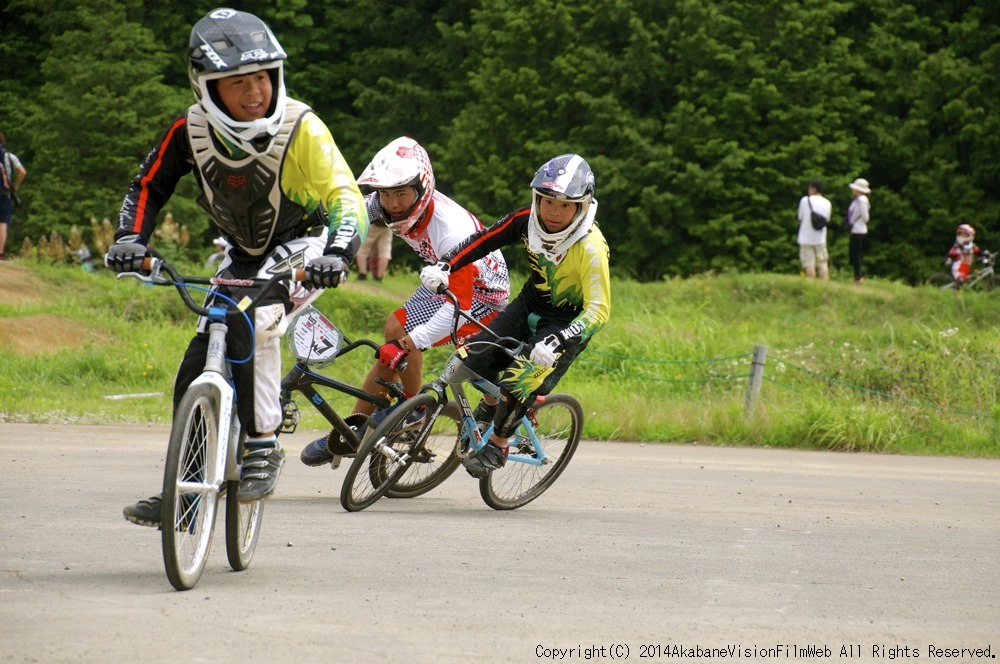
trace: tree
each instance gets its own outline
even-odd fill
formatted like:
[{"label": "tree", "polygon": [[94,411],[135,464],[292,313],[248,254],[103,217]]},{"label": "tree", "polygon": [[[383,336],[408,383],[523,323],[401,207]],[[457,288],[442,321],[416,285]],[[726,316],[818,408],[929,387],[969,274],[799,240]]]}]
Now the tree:
[{"label": "tree", "polygon": [[[30,105],[25,132],[31,136],[34,153],[32,169],[32,209],[25,230],[32,234],[85,222],[90,218],[115,217],[127,184],[138,173],[138,165],[170,120],[183,112],[191,99],[189,90],[164,85],[162,72],[169,61],[165,43],[151,29],[131,20],[130,12],[138,9],[141,3],[109,0],[96,7],[78,6],[54,13],[55,23],[73,26],[51,37],[51,47],[39,65],[45,82]],[[192,231],[207,225],[207,219],[190,197],[175,196],[169,211]]]}]

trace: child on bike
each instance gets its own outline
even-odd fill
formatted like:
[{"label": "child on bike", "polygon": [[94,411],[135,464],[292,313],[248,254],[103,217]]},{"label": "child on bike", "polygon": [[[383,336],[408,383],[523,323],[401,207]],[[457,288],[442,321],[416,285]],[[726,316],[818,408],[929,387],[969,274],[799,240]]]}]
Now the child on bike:
[{"label": "child on bike", "polygon": [[[479,219],[436,189],[432,165],[424,148],[413,139],[405,136],[396,139],[380,150],[358,178],[358,185],[373,190],[365,197],[371,221],[381,220],[426,262],[433,264],[467,238],[484,228]],[[361,388],[370,393],[380,390],[376,379],[402,383],[404,399],[414,395],[422,385],[422,354],[425,349],[450,343],[453,306],[445,297],[421,286],[394,312],[388,316],[384,327],[385,343],[376,354],[376,360]],[[451,274],[451,284],[462,308],[484,324],[490,322],[505,305],[509,296],[509,276],[503,255],[498,250],[487,252]],[[355,450],[334,431],[304,447],[300,457],[305,465],[316,466],[330,462],[335,457],[353,454]],[[354,428],[360,428],[375,408],[370,402],[359,399],[346,422]],[[459,330],[459,337],[470,335],[477,329],[470,322]],[[396,369],[405,358],[407,369],[400,373]]]},{"label": "child on bike", "polygon": [[971,272],[975,258],[982,252],[975,242],[975,228],[968,224],[962,224],[956,227],[956,239],[948,254],[947,260],[951,265],[951,274],[956,286],[960,288],[965,282]]},{"label": "child on bike", "polygon": [[[495,423],[489,444],[462,462],[472,476],[481,477],[505,464],[508,452],[508,440],[537,396],[549,394],[579,354],[585,349],[593,335],[605,325],[610,315],[609,247],[595,222],[597,203],[594,197],[595,179],[587,162],[577,154],[564,154],[547,161],[535,174],[531,182],[532,204],[509,214],[494,225],[479,232],[442,257],[441,262],[423,269],[420,276],[424,286],[434,292],[450,284],[451,274],[499,247],[517,243],[526,247],[532,272],[518,296],[487,326],[498,335],[516,338],[533,344],[529,359],[512,360],[498,348],[469,356],[465,361],[469,369],[498,383],[502,395],[498,405],[485,397],[475,410],[476,421]],[[490,339],[484,332],[472,339]]]},{"label": "child on bike", "polygon": [[[159,213],[181,178],[192,170],[201,188],[200,204],[209,213],[229,245],[216,273],[237,278],[263,278],[290,268],[304,268],[312,285],[335,288],[345,277],[369,224],[359,187],[325,124],[304,104],[286,96],[283,75],[285,53],[266,23],[252,14],[225,8],[212,10],[192,27],[188,57],[190,82],[196,102],[173,123],[143,161],[121,207],[115,241],[106,255],[106,264],[116,272],[139,271]],[[252,312],[253,330],[238,324],[231,326],[228,341],[231,357],[252,357],[252,361],[233,365],[239,421],[247,435],[239,494],[240,501],[255,501],[272,493],[285,457],[275,435],[283,418],[278,396],[281,376],[279,341],[291,310],[317,297],[321,291],[290,284],[276,290]],[[208,336],[202,319],[177,372],[174,388],[174,409],[188,386],[204,367]],[[159,526],[162,497],[155,496],[124,508],[125,519],[141,525]],[[240,293],[226,291],[232,299],[241,300]]]}]

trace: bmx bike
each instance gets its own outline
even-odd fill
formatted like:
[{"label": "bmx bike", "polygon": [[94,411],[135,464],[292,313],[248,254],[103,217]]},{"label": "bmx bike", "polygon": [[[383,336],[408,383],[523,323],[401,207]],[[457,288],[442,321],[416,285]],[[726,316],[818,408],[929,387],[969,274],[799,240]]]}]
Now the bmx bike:
[{"label": "bmx bike", "polygon": [[[296,430],[301,414],[293,395],[297,392],[322,415],[331,426],[330,437],[336,436],[357,451],[367,434],[403,401],[402,385],[379,378],[375,381],[385,389],[385,395],[370,393],[319,371],[360,346],[378,351],[380,344],[368,339],[351,340],[331,321],[313,306],[307,306],[293,319],[288,336],[288,341],[297,361],[282,380],[280,395],[283,413],[282,433],[291,433]],[[452,418],[452,439],[440,437],[426,443],[420,456],[386,493],[389,498],[413,498],[431,490],[445,480],[461,464],[461,459],[451,453],[458,436],[458,409],[450,408],[443,415]],[[354,428],[339,415],[334,407],[316,387],[328,388],[372,404],[376,409],[368,421]],[[344,457],[336,454],[330,464],[333,469],[338,468]],[[407,370],[405,361],[398,368],[400,372]]]},{"label": "bmx bike", "polygon": [[[341,491],[341,504],[348,511],[360,511],[370,506],[396,486],[398,481],[430,454],[439,453],[443,446],[452,445],[451,456],[461,460],[487,444],[493,429],[493,424],[481,430],[465,392],[465,385],[499,398],[499,387],[468,369],[463,360],[479,346],[499,347],[513,359],[521,358],[528,349],[526,343],[510,337],[500,337],[460,309],[454,294],[444,290],[454,307],[451,336],[456,349],[438,379],[422,388],[420,393],[399,405],[366,437],[347,472]],[[583,411],[578,401],[568,394],[555,393],[538,397],[509,442],[510,450],[505,467],[490,472],[479,481],[480,494],[486,504],[497,510],[512,510],[530,503],[550,487],[565,469],[578,447],[583,425]],[[460,344],[456,336],[463,317],[493,338]],[[459,425],[457,441],[455,435],[455,422],[442,414],[457,401]],[[439,484],[448,476],[441,471],[434,479]],[[449,390],[455,401],[448,399]]]},{"label": "bmx bike", "polygon": [[[241,475],[242,449],[246,436],[241,429],[236,408],[237,396],[233,387],[231,364],[244,361],[227,357],[228,318],[242,317],[252,329],[252,322],[245,312],[284,281],[306,281],[303,270],[291,270],[278,273],[267,279],[239,279],[182,275],[163,259],[146,257],[141,272],[119,273],[118,278],[133,278],[150,285],[174,287],[189,310],[208,319],[209,339],[206,361],[202,372],[190,385],[180,399],[173,418],[163,477],[161,537],[165,570],[171,585],[178,590],[189,590],[197,584],[204,570],[211,547],[220,497],[226,497],[226,545],[228,561],[234,571],[243,571],[249,566],[254,555],[263,517],[264,500],[241,502],[238,495]],[[205,288],[200,285],[252,288],[256,294],[238,303],[225,295]],[[202,307],[192,299],[189,289],[211,292],[211,302]]]}]

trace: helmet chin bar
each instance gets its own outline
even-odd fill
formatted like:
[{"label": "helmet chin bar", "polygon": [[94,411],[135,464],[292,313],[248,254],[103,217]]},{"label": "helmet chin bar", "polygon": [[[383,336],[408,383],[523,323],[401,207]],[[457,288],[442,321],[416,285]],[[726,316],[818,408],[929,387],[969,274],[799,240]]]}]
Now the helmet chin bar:
[{"label": "helmet chin bar", "polygon": [[[228,140],[242,149],[252,154],[259,155],[265,154],[270,148],[283,120],[286,99],[283,78],[283,66],[281,60],[262,65],[252,64],[227,72],[215,72],[198,75],[196,81],[192,81],[197,100],[201,104],[212,127]],[[267,117],[247,122],[241,122],[233,119],[225,108],[218,101],[213,82],[224,77],[250,74],[259,71],[267,71],[272,80],[273,94]]]},{"label": "helmet chin bar", "polygon": [[[582,198],[573,199],[559,194],[543,193],[536,189],[532,189],[532,204],[531,217],[534,222],[541,241],[548,248],[554,247],[562,240],[572,234],[587,216],[591,199],[589,195]],[[569,224],[562,230],[552,233],[547,231],[541,219],[539,202],[542,196],[566,202],[578,203],[578,210]]]}]

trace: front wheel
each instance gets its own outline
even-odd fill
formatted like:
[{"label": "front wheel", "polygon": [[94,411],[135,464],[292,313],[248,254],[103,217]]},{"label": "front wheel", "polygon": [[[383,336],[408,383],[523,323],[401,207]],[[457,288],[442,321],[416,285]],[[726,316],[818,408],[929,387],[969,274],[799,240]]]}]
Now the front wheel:
[{"label": "front wheel", "polygon": [[213,482],[216,445],[219,433],[218,399],[209,385],[197,385],[188,389],[181,400],[175,414],[166,458],[163,484],[161,536],[165,568],[170,583],[178,590],[188,590],[195,586],[202,573],[210,552],[218,505],[220,487]]},{"label": "front wheel", "polygon": [[509,459],[503,467],[492,471],[480,480],[480,493],[485,503],[496,510],[510,510],[519,508],[533,501],[552,485],[567,466],[579,444],[583,423],[583,409],[575,398],[566,394],[550,394],[531,408],[524,417],[531,427],[523,423],[509,441],[510,454],[538,458],[538,448],[544,452],[545,459],[541,466]]},{"label": "front wheel", "polygon": [[[264,500],[244,503],[238,500],[239,481],[232,480],[227,482],[226,499],[226,537],[227,555],[231,568],[235,571],[242,571],[248,568],[253,557],[260,532],[264,507]],[[246,436],[242,434],[240,438],[240,449],[236,452],[241,453]]]},{"label": "front wheel", "polygon": [[461,423],[442,413],[432,424],[418,451],[414,452],[409,468],[384,494],[389,498],[412,498],[425,494],[443,483],[461,465],[461,460],[457,453],[457,445],[462,433]]},{"label": "front wheel", "polygon": [[414,449],[414,445],[425,437],[424,433],[433,430],[435,422],[428,419],[437,402],[434,395],[422,392],[398,406],[365,438],[345,476],[341,491],[341,503],[345,510],[353,512],[362,510],[373,504],[389,490],[410,468],[416,458],[420,458],[421,449]]}]

